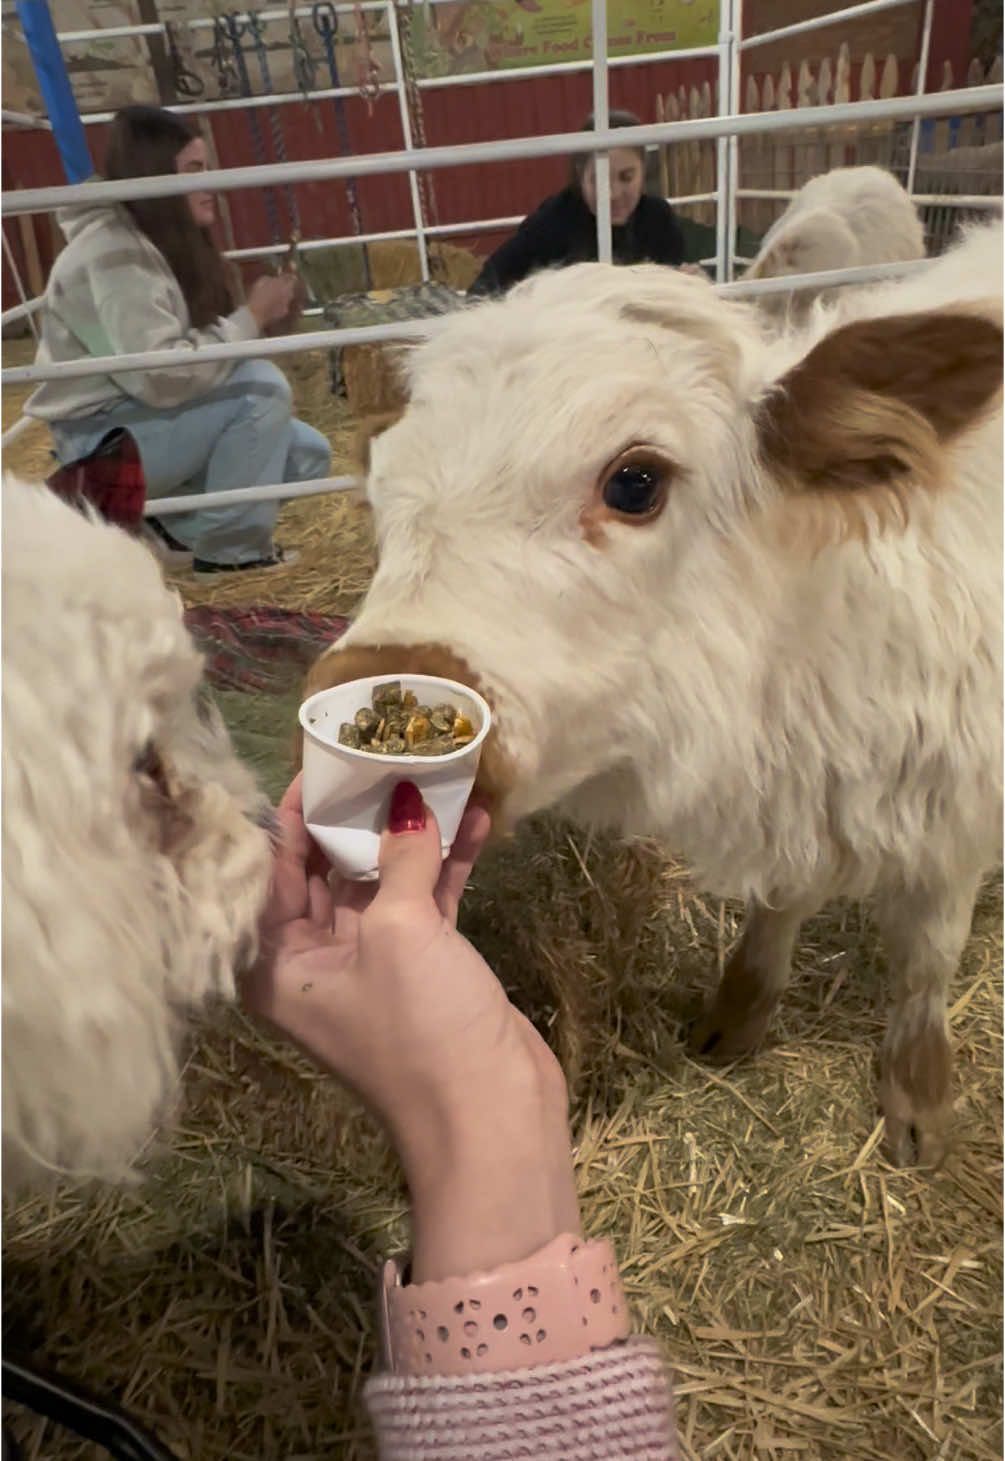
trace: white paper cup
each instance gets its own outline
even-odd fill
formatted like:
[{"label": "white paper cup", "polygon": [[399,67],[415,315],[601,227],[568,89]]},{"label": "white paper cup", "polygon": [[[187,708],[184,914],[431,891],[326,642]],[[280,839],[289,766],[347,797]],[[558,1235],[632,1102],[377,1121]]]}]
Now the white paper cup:
[{"label": "white paper cup", "polygon": [[[393,786],[402,779],[414,782],[437,818],[444,858],[450,850],[477,772],[481,750],[491,725],[491,711],[483,698],[465,685],[433,675],[384,674],[359,679],[316,693],[300,706],[299,718],[304,734],[302,790],[304,819],[310,833],[340,873],[354,880],[376,880],[380,835],[385,828]],[[351,722],[357,709],[370,705],[373,687],[395,680],[418,697],[419,704],[453,703],[469,718],[477,733],[469,744],[442,756],[377,755],[338,744],[340,723]]]}]

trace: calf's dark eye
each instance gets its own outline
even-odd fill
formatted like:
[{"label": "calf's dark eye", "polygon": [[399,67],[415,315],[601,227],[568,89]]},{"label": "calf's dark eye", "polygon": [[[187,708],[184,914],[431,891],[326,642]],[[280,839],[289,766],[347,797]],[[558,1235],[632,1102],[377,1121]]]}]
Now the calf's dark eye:
[{"label": "calf's dark eye", "polygon": [[627,462],[616,468],[603,484],[602,495],[605,505],[615,511],[631,516],[643,516],[656,512],[665,499],[667,471],[665,467],[655,463]]}]

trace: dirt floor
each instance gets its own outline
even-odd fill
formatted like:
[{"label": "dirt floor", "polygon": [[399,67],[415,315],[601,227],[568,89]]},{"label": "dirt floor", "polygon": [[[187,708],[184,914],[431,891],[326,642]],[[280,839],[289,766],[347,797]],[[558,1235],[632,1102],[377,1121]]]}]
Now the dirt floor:
[{"label": "dirt floor", "polygon": [[[891,1169],[882,1156],[874,1069],[884,1018],[884,966],[866,908],[836,904],[805,925],[792,986],[762,1053],[722,1071],[689,1060],[681,1032],[714,982],[739,925],[739,908],[705,899],[665,848],[615,842],[542,817],[478,867],[462,925],[563,1057],[570,1079],[579,1182],[588,1232],[612,1236],[639,1327],[660,1337],[674,1372],[683,1457],[736,1461],[1001,1461],[1002,1446],[1002,898],[999,878],[985,886],[952,995],[959,1131],[955,1154],[935,1177]],[[4,1342],[129,1405],[186,1461],[370,1461],[374,1453],[359,1394],[374,1355],[374,1283],[378,1256],[406,1240],[404,1193],[385,1141],[349,1096],[232,1011],[194,1031],[174,1129],[150,1145],[136,1189],[57,1195],[4,1209]],[[277,537],[303,554],[290,572],[220,584],[174,576],[188,602],[264,603],[345,614],[364,592],[373,561],[367,510],[353,495],[339,495],[284,508]],[[275,793],[288,778],[293,697],[222,696],[237,741]],[[349,461],[353,424],[326,392],[326,361],[316,353],[290,369],[301,410],[332,436],[339,470]],[[69,1461],[100,1454],[10,1411],[28,1460]],[[47,469],[45,432],[35,427],[7,454],[6,466],[33,476]],[[4,364],[27,358],[25,341],[5,343]],[[2,402],[6,427],[24,399],[11,391]]]}]

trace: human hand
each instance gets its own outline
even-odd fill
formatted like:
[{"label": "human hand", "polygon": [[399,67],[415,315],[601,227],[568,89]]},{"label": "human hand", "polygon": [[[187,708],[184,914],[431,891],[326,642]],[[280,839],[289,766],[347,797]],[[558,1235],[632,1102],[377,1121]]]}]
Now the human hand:
[{"label": "human hand", "polygon": [[685,263],[678,266],[679,272],[704,279],[708,277],[705,270],[700,264],[694,263]]},{"label": "human hand", "polygon": [[293,298],[288,312],[267,326],[263,333],[270,337],[293,333],[307,303],[306,285],[296,272],[287,271],[285,276],[291,280],[293,285]]},{"label": "human hand", "polygon": [[580,1229],[568,1135],[565,1084],[556,1060],[533,1026],[511,1005],[493,972],[454,927],[460,896],[489,830],[488,812],[474,806],[466,812],[449,858],[443,863],[436,820],[410,782],[397,792],[391,809],[425,824],[382,837],[379,885],[344,882],[329,893],[323,860],[303,825],[299,779],[290,787],[279,809],[282,840],[276,856],[270,900],[262,921],[264,955],[244,985],[245,1004],[291,1038],[356,1091],[388,1129],[411,1187],[415,1233],[413,1265],[417,1280],[465,1273],[526,1256],[562,1232]]},{"label": "human hand", "polygon": [[260,331],[264,331],[271,325],[283,319],[290,313],[297,290],[297,282],[295,276],[286,273],[278,275],[265,275],[256,280],[248,292],[247,307],[255,318]]}]

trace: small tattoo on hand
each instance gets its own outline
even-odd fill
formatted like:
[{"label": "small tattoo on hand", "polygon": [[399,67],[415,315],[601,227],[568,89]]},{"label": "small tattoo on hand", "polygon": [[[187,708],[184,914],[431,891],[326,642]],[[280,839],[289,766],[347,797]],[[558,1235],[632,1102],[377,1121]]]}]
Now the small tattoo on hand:
[{"label": "small tattoo on hand", "polygon": [[306,993],[313,988],[313,982],[307,982],[302,985],[302,992]]}]

